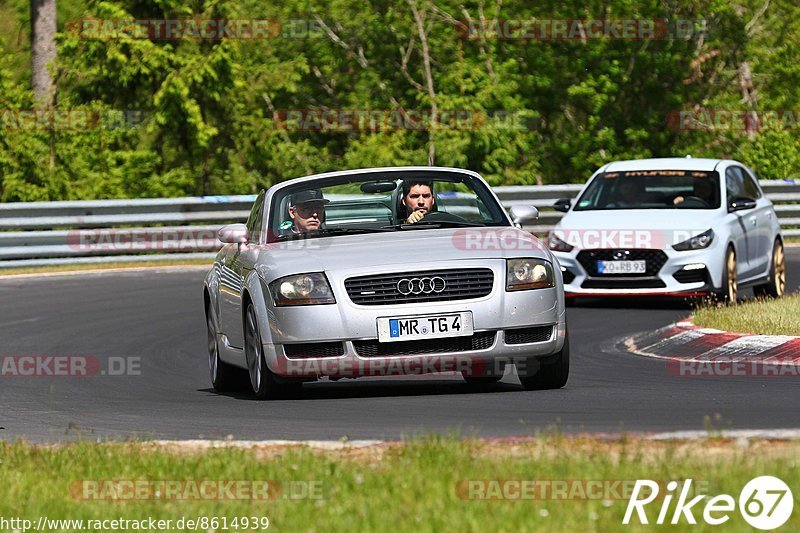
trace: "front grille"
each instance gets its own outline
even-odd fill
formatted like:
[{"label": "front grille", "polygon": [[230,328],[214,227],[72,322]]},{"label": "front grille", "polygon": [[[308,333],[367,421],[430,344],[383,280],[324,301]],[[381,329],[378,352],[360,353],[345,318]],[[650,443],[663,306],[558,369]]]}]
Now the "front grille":
[{"label": "front grille", "polygon": [[663,288],[667,286],[661,279],[655,278],[644,279],[640,278],[616,278],[610,277],[605,279],[588,279],[582,283],[581,287],[589,289],[642,289]]},{"label": "front grille", "polygon": [[522,344],[526,344],[540,342],[544,342],[550,340],[552,334],[553,326],[547,325],[549,326],[540,326],[516,329],[506,330],[505,335],[505,342],[507,345]]},{"label": "front grille", "polygon": [[563,271],[562,272],[563,283],[565,284],[569,284],[573,282],[576,276],[571,270],[567,269]]},{"label": "front grille", "polygon": [[706,282],[708,279],[708,272],[706,268],[691,270],[683,270],[676,272],[673,276],[678,282],[683,283],[689,283]]},{"label": "front grille", "polygon": [[382,343],[375,340],[353,341],[356,353],[360,356],[367,357],[375,357],[405,355],[418,355],[485,350],[489,348],[494,344],[496,334],[495,330],[485,332],[476,332],[471,336],[422,340]]},{"label": "front grille", "polygon": [[298,358],[336,357],[344,355],[344,348],[342,342],[316,342],[312,343],[284,344],[284,351],[287,357]]},{"label": "front grille", "polygon": [[[353,303],[364,305],[379,305],[449,301],[479,298],[488,295],[492,290],[494,278],[492,270],[481,267],[481,269],[459,269],[406,272],[355,277],[345,280],[345,287],[349,297]],[[438,277],[444,280],[445,286],[441,292],[434,292],[404,295],[398,291],[398,282],[404,279],[428,279]],[[437,282],[436,289],[440,286]]]},{"label": "front grille", "polygon": [[[600,249],[596,250],[584,250],[578,253],[577,259],[591,277],[600,276],[609,278],[620,277],[651,277],[656,276],[668,259],[665,253],[660,250],[648,249],[633,249],[629,250],[621,249]],[[646,272],[637,274],[626,273],[620,274],[599,274],[597,268],[597,260],[609,261],[618,260],[646,260]],[[621,252],[621,257],[615,257],[615,254],[619,255]]]}]

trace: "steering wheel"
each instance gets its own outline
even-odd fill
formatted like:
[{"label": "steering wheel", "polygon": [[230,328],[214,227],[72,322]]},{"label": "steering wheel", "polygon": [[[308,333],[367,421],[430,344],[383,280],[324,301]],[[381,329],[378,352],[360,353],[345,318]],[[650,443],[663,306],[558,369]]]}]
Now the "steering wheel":
[{"label": "steering wheel", "polygon": [[459,216],[449,213],[441,211],[436,211],[426,214],[422,221],[428,221],[435,222],[439,221],[444,222],[467,222],[467,220]]},{"label": "steering wheel", "polygon": [[702,198],[695,196],[686,196],[683,202],[676,204],[679,206],[692,207],[709,208],[709,203]]}]

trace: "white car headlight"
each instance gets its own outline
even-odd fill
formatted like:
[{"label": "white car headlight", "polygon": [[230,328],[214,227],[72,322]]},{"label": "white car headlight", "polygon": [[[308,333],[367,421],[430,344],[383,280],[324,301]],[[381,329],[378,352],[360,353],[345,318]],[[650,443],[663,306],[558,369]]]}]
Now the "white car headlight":
[{"label": "white car headlight", "polygon": [[285,306],[327,304],[336,303],[330,286],[324,273],[308,273],[304,274],[292,275],[277,279],[270,284],[270,290],[276,306]]},{"label": "white car headlight", "polygon": [[531,258],[523,258],[519,259],[511,259],[507,260],[507,266],[506,291],[513,291],[553,287],[554,285],[554,277],[552,264],[546,260]]},{"label": "white car headlight", "polygon": [[687,251],[707,248],[713,241],[714,237],[714,233],[712,229],[710,229],[700,234],[692,237],[680,243],[673,245],[673,249],[677,251]]}]

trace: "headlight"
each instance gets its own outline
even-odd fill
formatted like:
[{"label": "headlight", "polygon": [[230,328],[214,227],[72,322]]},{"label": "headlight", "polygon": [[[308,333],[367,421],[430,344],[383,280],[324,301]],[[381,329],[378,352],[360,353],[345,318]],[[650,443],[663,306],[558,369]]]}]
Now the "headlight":
[{"label": "headlight", "polygon": [[327,304],[336,303],[330,286],[324,273],[308,273],[306,274],[292,275],[277,279],[270,284],[270,290],[276,306],[285,306]]},{"label": "headlight", "polygon": [[548,236],[548,246],[550,250],[562,252],[569,252],[575,247],[560,239],[555,233],[551,232]]},{"label": "headlight", "polygon": [[552,265],[547,261],[539,259],[527,258],[521,259],[511,259],[507,260],[507,278],[506,291],[514,291],[532,289],[545,288],[554,286],[554,278]]},{"label": "headlight", "polygon": [[672,246],[677,251],[684,251],[702,249],[706,248],[713,242],[714,234],[713,230],[709,229],[701,234],[694,236],[687,240]]}]

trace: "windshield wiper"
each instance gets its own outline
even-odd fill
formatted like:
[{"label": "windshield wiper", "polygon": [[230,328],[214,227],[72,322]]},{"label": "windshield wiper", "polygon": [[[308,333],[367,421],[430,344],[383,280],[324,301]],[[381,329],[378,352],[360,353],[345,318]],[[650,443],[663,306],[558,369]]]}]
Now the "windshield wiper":
[{"label": "windshield wiper", "polygon": [[428,221],[422,220],[414,225],[434,225],[448,227],[485,227],[485,224],[481,223],[476,223],[464,221],[448,220],[436,220]]},{"label": "windshield wiper", "polygon": [[314,230],[302,233],[294,233],[278,236],[278,241],[288,241],[332,235],[349,234],[358,234],[393,231],[392,230],[381,228],[369,227],[371,228],[326,228],[318,230]]},{"label": "windshield wiper", "polygon": [[408,230],[428,228],[433,229],[445,227],[485,227],[485,224],[448,220],[435,220],[427,221],[423,220],[412,224],[403,223],[391,226],[385,226],[385,228],[392,228],[398,230]]},{"label": "windshield wiper", "polygon": [[326,228],[318,230],[314,232],[309,232],[313,235],[345,234],[351,234],[392,231],[382,227],[366,227],[362,228]]}]

